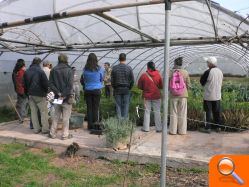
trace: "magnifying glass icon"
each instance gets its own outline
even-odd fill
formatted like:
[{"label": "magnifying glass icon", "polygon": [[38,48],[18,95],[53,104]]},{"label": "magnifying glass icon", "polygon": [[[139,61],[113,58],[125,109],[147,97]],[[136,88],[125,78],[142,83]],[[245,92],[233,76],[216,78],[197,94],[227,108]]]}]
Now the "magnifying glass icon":
[{"label": "magnifying glass icon", "polygon": [[235,180],[241,185],[245,184],[244,183],[243,179],[242,179],[234,172],[235,168],[235,164],[234,163],[230,158],[225,157],[223,158],[219,161],[217,167],[218,165],[218,171],[223,175],[227,176],[232,175]]}]

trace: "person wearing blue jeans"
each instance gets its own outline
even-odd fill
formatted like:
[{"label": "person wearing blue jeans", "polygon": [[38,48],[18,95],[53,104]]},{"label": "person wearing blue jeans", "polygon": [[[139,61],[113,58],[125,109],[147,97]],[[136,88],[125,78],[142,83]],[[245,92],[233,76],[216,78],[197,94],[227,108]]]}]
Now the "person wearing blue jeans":
[{"label": "person wearing blue jeans", "polygon": [[123,118],[127,119],[128,118],[129,110],[130,98],[130,94],[121,95],[119,94],[120,95],[115,95],[116,109],[117,115],[119,119]]},{"label": "person wearing blue jeans", "polygon": [[131,66],[126,65],[126,54],[122,53],[119,55],[119,59],[120,63],[117,65],[113,67],[111,75],[111,84],[114,90],[114,96],[116,104],[116,108],[117,116],[120,119],[128,119],[129,110],[130,96],[130,91],[134,83],[134,77]]}]

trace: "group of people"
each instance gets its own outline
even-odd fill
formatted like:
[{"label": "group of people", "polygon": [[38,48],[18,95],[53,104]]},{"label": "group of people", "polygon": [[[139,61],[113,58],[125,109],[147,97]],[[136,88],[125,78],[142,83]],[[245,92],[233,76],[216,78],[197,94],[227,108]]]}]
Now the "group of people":
[{"label": "group of people", "polygon": [[[68,57],[64,54],[58,55],[58,63],[53,69],[48,61],[43,62],[43,69],[41,65],[42,61],[39,57],[34,58],[30,66],[26,71],[24,59],[18,59],[12,75],[14,85],[17,96],[17,109],[22,119],[27,116],[27,104],[29,104],[31,111],[31,118],[34,133],[39,133],[48,134],[50,138],[56,138],[57,124],[62,115],[63,126],[62,135],[63,140],[73,137],[69,132],[69,120],[72,110],[72,104],[79,101],[79,93],[80,87],[74,83],[78,80],[75,68],[70,67],[68,63]],[[129,107],[131,96],[131,90],[135,82],[132,68],[126,64],[126,54],[122,53],[119,56],[119,64],[111,68],[109,63],[105,63],[103,69],[98,63],[98,58],[94,53],[90,53],[88,57],[80,79],[82,85],[87,108],[88,129],[93,130],[100,119],[99,112],[102,87],[105,87],[105,94],[107,98],[113,96],[115,101],[117,117],[120,119],[128,119],[129,115]],[[183,69],[183,58],[180,57],[174,60],[174,66],[169,75],[170,107],[170,121],[169,134],[179,134],[183,135],[187,133],[187,104],[188,92],[191,87],[189,75],[187,71]],[[161,90],[163,87],[163,80],[158,70],[156,70],[155,63],[151,61],[147,63],[147,69],[139,78],[137,85],[143,92],[142,96],[144,100],[144,119],[142,131],[146,132],[150,132],[150,113],[153,107],[156,130],[156,132],[162,132],[161,113]],[[219,68],[217,68],[217,60],[214,56],[207,59],[208,70],[202,76],[200,80],[201,85],[204,86],[204,109],[206,113],[207,124],[202,131],[209,133],[211,132],[211,121],[212,115],[216,124],[221,124],[220,110],[221,90],[223,75]],[[48,116],[48,96],[51,92],[54,97],[53,99],[61,99],[62,103],[53,105],[54,111],[52,117],[52,124],[49,129]]]},{"label": "group of people", "polygon": [[[27,115],[27,104],[28,102],[31,110],[31,120],[33,125],[33,129],[34,133],[48,134],[50,138],[56,138],[56,133],[58,121],[62,115],[63,121],[63,130],[62,139],[67,139],[72,137],[69,133],[69,119],[71,115],[72,105],[74,101],[75,94],[73,89],[74,77],[74,72],[72,68],[68,65],[68,57],[61,53],[58,57],[58,63],[55,67],[51,69],[51,65],[45,61],[42,69],[42,60],[37,57],[34,58],[30,66],[26,71],[24,59],[19,59],[17,62],[12,75],[13,80],[15,89],[17,93],[17,109],[20,116],[23,120]],[[52,117],[52,123],[51,128],[49,128],[48,115],[48,105],[47,96],[52,92],[55,99],[60,98],[64,102],[60,105],[53,105],[54,113]]]},{"label": "group of people", "polygon": [[83,87],[85,100],[86,100],[87,109],[87,113],[88,129],[91,130],[96,126],[93,124],[99,121],[99,107],[100,103],[101,91],[103,87],[103,81],[105,86],[105,94],[107,98],[113,95],[115,100],[116,106],[117,117],[120,119],[128,119],[129,110],[130,96],[130,91],[134,84],[134,76],[131,67],[126,64],[126,54],[122,53],[119,56],[119,64],[115,66],[111,69],[109,63],[105,63],[105,69],[98,65],[98,61],[97,57],[94,53],[90,53],[89,55],[81,77],[81,83]]},{"label": "group of people", "polygon": [[[174,65],[172,69],[169,74],[170,110],[170,114],[169,134],[172,135],[177,135],[175,134],[183,135],[187,134],[187,104],[188,92],[191,88],[189,73],[183,69],[183,58],[179,57],[174,60]],[[223,79],[223,74],[221,70],[217,67],[217,59],[214,57],[210,57],[206,60],[208,68],[201,77],[200,80],[201,85],[204,87],[204,92],[203,105],[206,119],[204,128],[200,128],[200,131],[206,133],[211,133],[211,129],[215,129],[220,132],[220,125],[222,124],[221,115],[221,91]],[[162,79],[159,73],[155,68],[155,64],[152,62],[147,63],[147,71],[141,75],[138,81],[138,88],[143,89],[144,107],[145,109],[143,126],[142,130],[146,132],[150,131],[149,127],[150,121],[150,115],[151,107],[153,107],[154,118],[155,120],[156,132],[161,132],[162,127],[161,122],[161,111],[160,113],[161,105],[161,98],[160,89],[163,89]]]}]

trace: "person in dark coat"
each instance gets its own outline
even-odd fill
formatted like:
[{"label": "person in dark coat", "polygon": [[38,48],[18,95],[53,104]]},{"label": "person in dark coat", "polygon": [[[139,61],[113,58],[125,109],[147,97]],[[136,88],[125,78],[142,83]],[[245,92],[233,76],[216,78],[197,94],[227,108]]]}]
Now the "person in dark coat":
[{"label": "person in dark coat", "polygon": [[72,109],[72,105],[74,102],[73,82],[74,80],[74,73],[72,69],[68,64],[68,57],[64,54],[60,54],[58,57],[58,64],[51,70],[50,75],[49,82],[49,86],[51,90],[55,95],[55,98],[58,99],[63,100],[62,104],[55,104],[54,106],[55,110],[52,122],[52,124],[49,136],[51,138],[56,138],[56,133],[58,122],[59,119],[62,114],[63,118],[63,127],[62,140],[65,140],[69,138],[72,138],[72,136],[69,132],[69,121],[71,114]]},{"label": "person in dark coat", "polygon": [[[41,132],[45,134],[49,133],[48,114],[48,112],[46,98],[48,90],[48,80],[45,73],[44,72],[41,67],[41,59],[37,57],[35,58],[34,58],[30,67],[25,73],[24,76],[25,91],[26,93],[29,97],[29,103],[31,110],[31,118],[33,125],[35,134]],[[39,122],[38,112],[40,113],[41,119],[41,125]]]}]

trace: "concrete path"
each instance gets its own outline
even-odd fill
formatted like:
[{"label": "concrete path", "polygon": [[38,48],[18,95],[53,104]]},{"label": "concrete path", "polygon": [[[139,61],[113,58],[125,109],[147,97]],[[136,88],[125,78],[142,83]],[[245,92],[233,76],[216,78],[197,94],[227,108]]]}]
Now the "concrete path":
[{"label": "concrete path", "polygon": [[[179,135],[168,135],[168,152],[167,154],[168,160],[167,164],[173,167],[184,166],[196,167],[201,166],[206,166],[212,156],[218,154],[249,154],[249,132],[235,133],[217,133],[205,134],[194,131],[189,131],[188,134],[183,136]],[[14,122],[0,125],[0,143],[10,143],[15,142],[24,143],[30,146],[41,148],[47,147],[52,148],[57,152],[60,153],[65,151],[67,146],[76,141],[80,146],[79,154],[84,156],[97,157],[104,157],[110,159],[114,159],[127,160],[127,150],[114,151],[113,149],[107,148],[106,149],[104,136],[91,135],[87,130],[83,129],[71,130],[74,138],[67,140],[60,140],[61,132],[59,130],[57,139],[49,139],[46,135],[38,134],[34,134],[28,127],[29,122],[27,121],[23,124],[18,124],[18,122]],[[156,133],[153,127],[149,133],[141,132],[138,127],[133,135],[134,143],[131,148],[130,155],[130,159],[142,163],[151,162],[158,163],[160,162],[161,144],[161,133]]]}]

